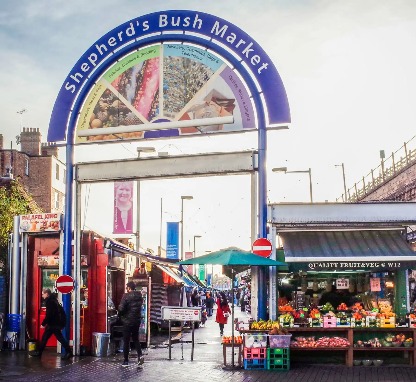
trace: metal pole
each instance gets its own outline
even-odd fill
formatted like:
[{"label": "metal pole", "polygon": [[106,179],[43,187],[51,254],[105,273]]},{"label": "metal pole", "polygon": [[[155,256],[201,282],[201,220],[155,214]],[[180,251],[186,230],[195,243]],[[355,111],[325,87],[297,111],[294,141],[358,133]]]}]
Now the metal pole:
[{"label": "metal pole", "polygon": [[342,165],[343,179],[344,190],[345,200],[347,199],[347,190],[346,185],[345,170],[344,163],[340,164]]},{"label": "metal pole", "polygon": [[161,197],[160,204],[160,226],[159,243],[159,249],[158,253],[161,258],[162,252],[162,246],[161,248],[162,242],[162,227],[163,209],[163,200]]},{"label": "metal pole", "polygon": [[[136,189],[137,194],[136,197],[137,197],[136,201],[137,205],[137,217],[136,236],[136,250],[139,251],[140,249],[140,237],[141,233],[140,220],[140,181],[141,180],[137,179],[136,183],[137,191]],[[138,156],[140,153],[141,152],[138,152]]]},{"label": "metal pole", "polygon": [[183,236],[183,206],[184,200],[185,199],[181,198],[181,233],[180,254],[180,259],[183,260],[184,260],[183,242],[184,237]]},{"label": "metal pole", "polygon": [[310,167],[308,171],[309,175],[310,191],[310,200],[312,204],[313,202],[313,195],[312,180],[311,169]]}]

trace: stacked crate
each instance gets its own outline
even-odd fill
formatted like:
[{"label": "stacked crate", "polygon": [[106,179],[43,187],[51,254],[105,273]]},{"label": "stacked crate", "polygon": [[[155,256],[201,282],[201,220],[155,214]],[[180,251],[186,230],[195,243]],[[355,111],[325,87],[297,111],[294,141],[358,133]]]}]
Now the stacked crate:
[{"label": "stacked crate", "polygon": [[263,334],[244,334],[244,369],[267,369],[267,335]]},{"label": "stacked crate", "polygon": [[278,370],[276,371],[282,370],[282,371],[290,369],[290,348],[267,348],[267,369],[270,370]]},{"label": "stacked crate", "polygon": [[270,370],[284,371],[290,369],[290,348],[291,334],[286,335],[269,335],[269,347],[267,350],[267,369]]}]

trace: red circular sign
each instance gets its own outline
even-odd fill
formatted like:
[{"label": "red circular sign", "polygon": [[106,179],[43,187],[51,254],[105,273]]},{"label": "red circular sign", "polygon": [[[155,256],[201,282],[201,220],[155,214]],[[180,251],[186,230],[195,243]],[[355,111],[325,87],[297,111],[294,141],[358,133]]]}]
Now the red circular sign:
[{"label": "red circular sign", "polygon": [[257,255],[265,257],[269,257],[271,255],[272,251],[272,244],[268,239],[264,238],[260,238],[256,240],[255,240],[252,246],[252,252]]},{"label": "red circular sign", "polygon": [[71,276],[67,275],[62,275],[57,278],[55,285],[57,289],[60,293],[66,294],[71,293],[74,289],[74,280]]}]

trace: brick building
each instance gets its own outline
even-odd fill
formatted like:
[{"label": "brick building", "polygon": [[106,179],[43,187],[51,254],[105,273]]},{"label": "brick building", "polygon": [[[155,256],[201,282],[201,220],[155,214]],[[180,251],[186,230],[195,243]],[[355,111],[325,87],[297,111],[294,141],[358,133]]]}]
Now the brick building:
[{"label": "brick building", "polygon": [[3,180],[9,178],[18,180],[41,208],[43,212],[64,212],[66,166],[58,158],[58,148],[41,142],[42,137],[38,128],[24,128],[20,135],[20,143],[21,147],[20,151],[11,148],[6,150],[3,143],[3,137],[0,133],[0,174]]}]

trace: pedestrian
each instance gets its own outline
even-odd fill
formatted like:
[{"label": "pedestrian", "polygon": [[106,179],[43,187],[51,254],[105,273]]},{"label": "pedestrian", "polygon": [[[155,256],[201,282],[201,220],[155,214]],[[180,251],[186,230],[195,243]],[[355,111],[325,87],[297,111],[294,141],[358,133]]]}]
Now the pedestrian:
[{"label": "pedestrian", "polygon": [[191,302],[193,307],[196,307],[200,305],[200,299],[199,294],[197,288],[195,288],[191,296]]},{"label": "pedestrian", "polygon": [[33,352],[31,355],[41,357],[47,342],[52,335],[55,335],[56,339],[60,342],[62,346],[65,350],[65,354],[60,358],[64,360],[71,358],[73,354],[68,342],[61,333],[66,324],[66,319],[65,312],[55,296],[48,287],[41,290],[46,309],[46,316],[42,322],[41,326],[45,328],[38,351]]},{"label": "pedestrian", "polygon": [[139,340],[139,330],[141,322],[141,314],[143,299],[141,292],[136,290],[135,282],[129,281],[126,286],[127,293],[123,295],[118,309],[123,327],[123,350],[124,360],[122,364],[123,368],[129,365],[130,338],[132,339],[137,353],[139,365],[143,364],[144,360],[142,354],[141,346]]},{"label": "pedestrian", "polygon": [[228,304],[228,300],[224,292],[220,292],[220,295],[216,302],[217,306],[216,318],[216,322],[219,323],[220,333],[221,336],[223,336],[224,330],[224,325],[227,324],[228,318],[229,314],[230,315],[231,311]]},{"label": "pedestrian", "polygon": [[210,317],[213,315],[213,310],[215,302],[214,298],[212,297],[211,293],[207,293],[207,296],[205,301],[207,312],[207,316]]}]

